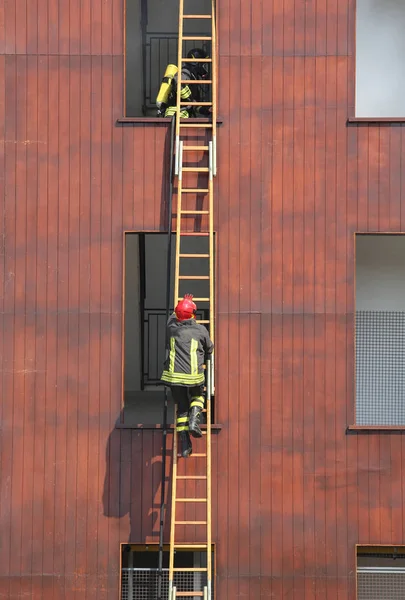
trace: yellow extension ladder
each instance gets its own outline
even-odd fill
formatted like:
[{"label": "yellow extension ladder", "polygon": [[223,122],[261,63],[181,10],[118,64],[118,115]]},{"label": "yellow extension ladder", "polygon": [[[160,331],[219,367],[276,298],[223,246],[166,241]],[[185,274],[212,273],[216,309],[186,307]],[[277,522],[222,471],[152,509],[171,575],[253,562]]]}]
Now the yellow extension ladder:
[{"label": "yellow extension ladder", "polygon": [[[178,65],[175,153],[175,174],[177,178],[176,245],[175,257],[174,306],[180,299],[181,281],[189,281],[191,290],[193,281],[205,280],[209,291],[208,296],[194,297],[195,302],[206,304],[209,318],[198,321],[209,326],[210,337],[214,342],[214,278],[213,179],[216,173],[217,77],[217,58],[215,12],[215,2],[211,0],[211,14],[190,14],[183,11],[188,0],[179,0],[179,20]],[[177,434],[174,434],[169,569],[169,600],[186,597],[202,597],[207,600],[212,598],[211,504],[211,399],[214,388],[214,368],[213,359],[207,364],[206,377],[206,430],[201,441],[202,451],[194,453],[186,460],[182,460],[182,472],[187,473],[186,463],[195,467],[193,475],[178,474]],[[193,119],[179,119],[180,111],[191,102],[182,102],[181,85],[202,85],[211,87],[211,101],[200,101],[197,105],[211,106],[211,122],[197,122]],[[174,560],[176,549],[206,551],[206,566],[189,568],[175,567]],[[182,64],[189,62],[211,63],[211,78],[203,81],[182,81]],[[185,42],[211,42],[211,57],[204,59],[186,58]],[[206,23],[210,23],[211,35],[184,35],[185,23],[195,19],[204,19]],[[205,236],[209,242],[205,253],[184,251],[186,237],[196,235]],[[196,531],[205,533],[200,541],[190,544],[178,542],[178,527],[194,526]],[[202,581],[200,590],[180,589],[182,583],[176,584],[176,572],[180,583],[183,572],[194,572],[194,580]],[[204,505],[206,516],[203,520],[176,520],[181,507],[185,510],[191,506],[195,507],[194,515]],[[186,260],[190,266],[190,259],[200,260],[199,265],[206,264],[206,275],[184,275]],[[204,219],[207,224],[206,231],[189,231],[190,220],[194,222]],[[205,496],[196,497],[195,487],[199,488],[198,481],[206,490]],[[188,178],[197,179],[197,184],[191,186],[186,183]],[[188,160],[201,162],[206,166],[192,166]],[[178,497],[178,486],[184,490],[182,497]],[[187,210],[181,207],[187,202]],[[195,141],[190,144],[190,138],[194,137]]]}]

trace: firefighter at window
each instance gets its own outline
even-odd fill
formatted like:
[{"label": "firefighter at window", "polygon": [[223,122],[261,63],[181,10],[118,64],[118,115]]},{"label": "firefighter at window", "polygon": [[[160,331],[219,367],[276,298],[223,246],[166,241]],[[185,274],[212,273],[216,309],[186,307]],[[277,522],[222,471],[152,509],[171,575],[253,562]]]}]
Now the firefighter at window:
[{"label": "firefighter at window", "polygon": [[174,312],[167,322],[167,334],[168,346],[166,350],[166,358],[161,379],[166,385],[170,386],[174,401],[177,405],[176,431],[178,432],[182,457],[187,458],[192,452],[192,445],[190,435],[199,439],[202,435],[200,427],[201,413],[204,406],[203,386],[205,377],[204,372],[204,363],[211,355],[214,347],[206,328],[196,321],[196,305],[192,300],[193,296],[187,293],[182,300],[178,302]]},{"label": "firefighter at window", "polygon": [[[162,81],[156,101],[157,107],[157,115],[163,117],[172,117],[176,112],[178,68],[174,65],[169,63]],[[191,85],[181,84],[181,102],[190,102],[190,105],[181,107],[180,117],[185,118],[191,117],[206,116],[210,113],[209,107],[205,106],[199,106],[198,103],[204,101],[205,93],[202,85],[194,84]],[[208,68],[207,63],[201,62],[191,62],[182,64],[181,79],[183,81],[189,80],[202,81],[208,78]],[[204,59],[208,58],[207,54],[203,49],[195,48],[188,52],[187,58]]]}]

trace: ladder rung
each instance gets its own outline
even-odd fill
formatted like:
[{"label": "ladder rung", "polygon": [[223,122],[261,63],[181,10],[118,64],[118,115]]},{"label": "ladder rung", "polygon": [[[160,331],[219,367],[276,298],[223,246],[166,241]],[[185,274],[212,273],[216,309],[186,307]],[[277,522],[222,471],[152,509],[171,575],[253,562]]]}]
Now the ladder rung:
[{"label": "ladder rung", "polygon": [[[193,105],[200,106],[212,106],[213,103],[211,102],[202,101],[200,102],[194,102],[193,100]],[[190,102],[180,102],[180,106],[190,106]]]},{"label": "ladder rung", "polygon": [[213,83],[212,80],[181,80],[181,84],[189,85],[190,84],[200,84],[198,85],[205,84],[211,84]]},{"label": "ladder rung", "polygon": [[176,502],[197,502],[202,503],[207,502],[207,499],[205,498],[176,498]]},{"label": "ladder rung", "polygon": [[205,188],[186,188],[181,190],[183,194],[184,193],[208,193],[209,191],[209,189]]},{"label": "ladder rung", "polygon": [[211,41],[213,37],[209,36],[183,36],[182,40],[183,39],[185,41]]},{"label": "ladder rung", "polygon": [[183,151],[187,151],[202,150],[207,151],[209,150],[209,146],[198,146],[188,145],[184,146],[183,144]]},{"label": "ladder rung", "polygon": [[174,544],[174,547],[177,548],[186,548],[191,550],[195,549],[199,548],[197,549],[207,548],[207,544]]},{"label": "ladder rung", "polygon": [[179,257],[182,258],[209,258],[210,255],[208,254],[179,254]]},{"label": "ladder rung", "polygon": [[179,275],[178,278],[180,280],[206,280],[210,279],[210,276],[185,276]]},{"label": "ladder rung", "polygon": [[212,124],[210,123],[193,123],[195,124],[184,123],[180,122],[179,126],[181,127],[194,128],[212,128]]},{"label": "ladder rung", "polygon": [[192,453],[190,456],[190,458],[196,458],[205,457],[207,456],[206,453]]},{"label": "ladder rung", "polygon": [[202,324],[208,324],[211,322],[208,320],[198,320],[195,322]]},{"label": "ladder rung", "polygon": [[207,568],[202,567],[186,568],[176,567],[178,568],[173,568],[173,571],[178,572],[207,572]]},{"label": "ladder rung", "polygon": [[[193,62],[198,63],[196,62],[203,63],[208,63],[212,62],[212,58],[204,58],[200,59],[194,58],[188,58],[184,57],[183,59],[182,57],[182,62]],[[197,38],[193,38],[191,39],[195,39]],[[183,39],[185,39],[184,37]]]},{"label": "ladder rung", "polygon": [[197,480],[202,480],[207,479],[207,476],[205,475],[185,475],[181,476],[177,476],[177,479],[188,480],[186,479]]},{"label": "ladder rung", "polygon": [[183,167],[182,170],[186,172],[209,172],[209,167]]},{"label": "ladder rung", "polygon": [[189,591],[185,592],[177,591],[176,589],[176,597],[193,597],[197,596],[199,597],[203,597],[204,593],[204,592],[199,591],[197,592],[195,591],[191,592]]},{"label": "ladder rung", "polygon": [[183,14],[183,18],[186,19],[193,19],[191,18],[200,19],[211,19],[212,17],[212,15],[202,14],[204,15],[198,14]]},{"label": "ladder rung", "polygon": [[208,236],[211,234],[208,232],[183,232],[179,235],[184,236],[194,236],[192,237],[201,236]]},{"label": "ladder rung", "polygon": [[181,210],[181,214],[209,214],[209,211],[207,210]]},{"label": "ladder rung", "polygon": [[206,525],[207,523],[207,521],[175,521],[175,525]]}]

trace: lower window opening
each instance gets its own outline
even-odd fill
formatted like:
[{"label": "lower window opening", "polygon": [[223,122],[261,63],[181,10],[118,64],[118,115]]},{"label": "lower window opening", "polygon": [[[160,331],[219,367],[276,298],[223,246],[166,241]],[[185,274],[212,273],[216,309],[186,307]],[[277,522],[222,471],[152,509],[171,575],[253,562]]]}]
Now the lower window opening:
[{"label": "lower window opening", "polygon": [[357,600],[402,600],[405,596],[405,546],[357,546]]},{"label": "lower window opening", "polygon": [[[121,544],[122,571],[121,576],[121,600],[156,600],[158,592],[159,572],[158,566],[159,554],[159,548],[157,544],[142,545],[128,544]],[[203,571],[190,571],[186,569],[199,568],[207,568],[207,553],[186,548],[175,550],[174,568],[184,568],[184,571],[175,571],[174,576],[174,584],[178,591],[193,592],[202,592],[207,584],[207,573]],[[165,544],[163,553],[162,592],[162,599],[168,598],[169,584],[169,546]],[[212,549],[212,590],[211,599],[214,600],[214,576],[215,572],[214,549]],[[200,600],[201,596],[187,596],[193,600]]]}]

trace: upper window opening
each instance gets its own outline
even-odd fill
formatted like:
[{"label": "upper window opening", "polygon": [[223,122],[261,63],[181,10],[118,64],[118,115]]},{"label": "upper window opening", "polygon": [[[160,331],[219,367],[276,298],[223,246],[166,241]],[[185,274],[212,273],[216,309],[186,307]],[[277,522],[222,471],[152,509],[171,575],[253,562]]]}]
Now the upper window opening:
[{"label": "upper window opening", "polygon": [[356,235],[356,424],[375,426],[405,426],[405,239],[405,235],[366,235]]},{"label": "upper window opening", "polygon": [[404,102],[405,90],[405,2],[401,0],[357,0],[356,23],[356,117],[380,117],[385,118],[405,117],[405,106]]},{"label": "upper window opening", "polygon": [[[178,0],[126,0],[126,72],[125,109],[127,117],[157,117],[156,99],[168,64],[177,65],[178,57],[177,53],[178,43],[179,9]],[[184,35],[202,37],[211,35],[211,21],[207,19],[187,19],[184,23]],[[187,14],[211,14],[211,0],[187,0]],[[188,52],[194,48],[201,48],[207,55],[211,57],[211,45],[209,41],[198,41],[188,40],[184,41],[183,56],[187,56]],[[201,86],[199,92],[200,96],[208,93],[210,86]],[[199,100],[209,101],[209,97],[199,98]],[[211,67],[208,63],[208,73]]]}]

